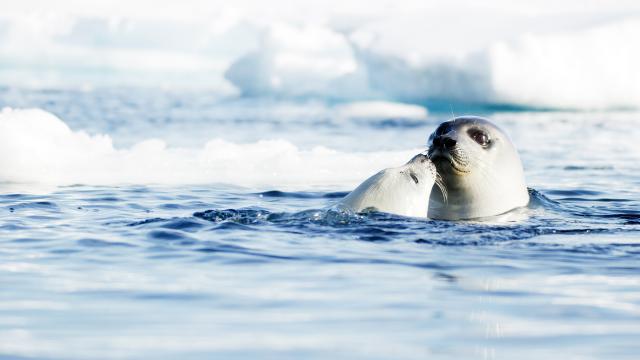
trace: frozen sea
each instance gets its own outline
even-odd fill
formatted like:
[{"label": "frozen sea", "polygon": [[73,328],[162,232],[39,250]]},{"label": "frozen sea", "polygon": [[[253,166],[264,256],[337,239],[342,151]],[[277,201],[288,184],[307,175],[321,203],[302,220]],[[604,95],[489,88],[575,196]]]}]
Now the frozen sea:
[{"label": "frozen sea", "polygon": [[[431,102],[421,106],[384,103],[351,104],[305,99],[221,99],[202,90],[172,91],[117,87],[82,91],[55,89],[33,90],[5,87],[0,92],[0,166],[0,359],[199,359],[203,358],[354,359],[637,359],[640,346],[640,113],[632,111],[555,111]],[[331,206],[364,179],[381,168],[400,165],[424,148],[429,132],[452,115],[474,114],[488,117],[505,129],[519,150],[533,201],[507,218],[452,222],[407,218],[380,213],[350,215],[332,211]]]}]

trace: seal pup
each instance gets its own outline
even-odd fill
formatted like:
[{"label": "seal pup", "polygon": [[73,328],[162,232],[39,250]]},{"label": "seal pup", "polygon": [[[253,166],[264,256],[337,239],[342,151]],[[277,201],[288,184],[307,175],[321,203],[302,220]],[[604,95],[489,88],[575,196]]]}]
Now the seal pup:
[{"label": "seal pup", "polygon": [[385,169],[370,177],[340,201],[339,206],[347,208],[355,212],[359,212],[372,210],[412,217],[427,217],[428,202],[434,183],[439,186],[440,182],[434,165],[425,154],[418,154],[403,166]]},{"label": "seal pup", "polygon": [[529,196],[524,177],[522,164],[514,146],[506,134],[499,128],[488,120],[480,117],[470,116],[463,116],[441,123],[428,139],[428,155],[435,165],[446,189],[446,197],[437,191],[432,192],[429,202],[428,217],[436,219],[454,220],[484,217],[498,215],[528,204]]}]

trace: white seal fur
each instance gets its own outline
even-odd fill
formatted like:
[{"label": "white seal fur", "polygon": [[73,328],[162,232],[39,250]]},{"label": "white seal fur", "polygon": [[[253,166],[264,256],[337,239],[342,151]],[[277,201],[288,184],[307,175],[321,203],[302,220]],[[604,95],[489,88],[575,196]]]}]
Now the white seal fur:
[{"label": "white seal fur", "polygon": [[437,174],[435,166],[425,154],[418,154],[403,166],[383,170],[367,179],[354,190],[341,200],[338,206],[344,206],[355,212],[360,212],[372,210],[412,217],[427,217],[428,202],[434,183],[437,183]]}]

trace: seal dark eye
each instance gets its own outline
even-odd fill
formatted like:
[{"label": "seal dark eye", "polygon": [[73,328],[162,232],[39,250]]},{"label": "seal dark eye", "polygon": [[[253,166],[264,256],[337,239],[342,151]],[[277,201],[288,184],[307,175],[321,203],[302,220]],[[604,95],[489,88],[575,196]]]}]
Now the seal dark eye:
[{"label": "seal dark eye", "polygon": [[479,129],[471,129],[468,131],[468,135],[476,142],[480,145],[484,147],[486,147],[490,144],[490,140],[488,134],[483,131]]}]

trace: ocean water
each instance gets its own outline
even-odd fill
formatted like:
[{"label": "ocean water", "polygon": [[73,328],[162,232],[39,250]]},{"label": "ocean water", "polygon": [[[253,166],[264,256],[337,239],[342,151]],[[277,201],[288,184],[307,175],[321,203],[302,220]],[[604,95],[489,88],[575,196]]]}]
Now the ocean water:
[{"label": "ocean water", "polygon": [[[358,105],[304,99],[221,99],[203,91],[175,91],[111,88],[88,90],[28,90],[5,87],[0,92],[0,120],[0,358],[19,359],[275,358],[336,359],[514,359],[566,358],[583,359],[636,359],[640,351],[640,112],[628,111],[536,111],[531,109],[483,107],[450,103],[430,106],[429,114],[420,106],[385,103]],[[430,131],[452,115],[473,114],[488,117],[506,130],[520,151],[532,199],[530,206],[489,220],[452,222],[407,218],[381,213],[350,215],[335,211],[332,206],[365,178],[383,167],[400,165],[423,148]]]}]

